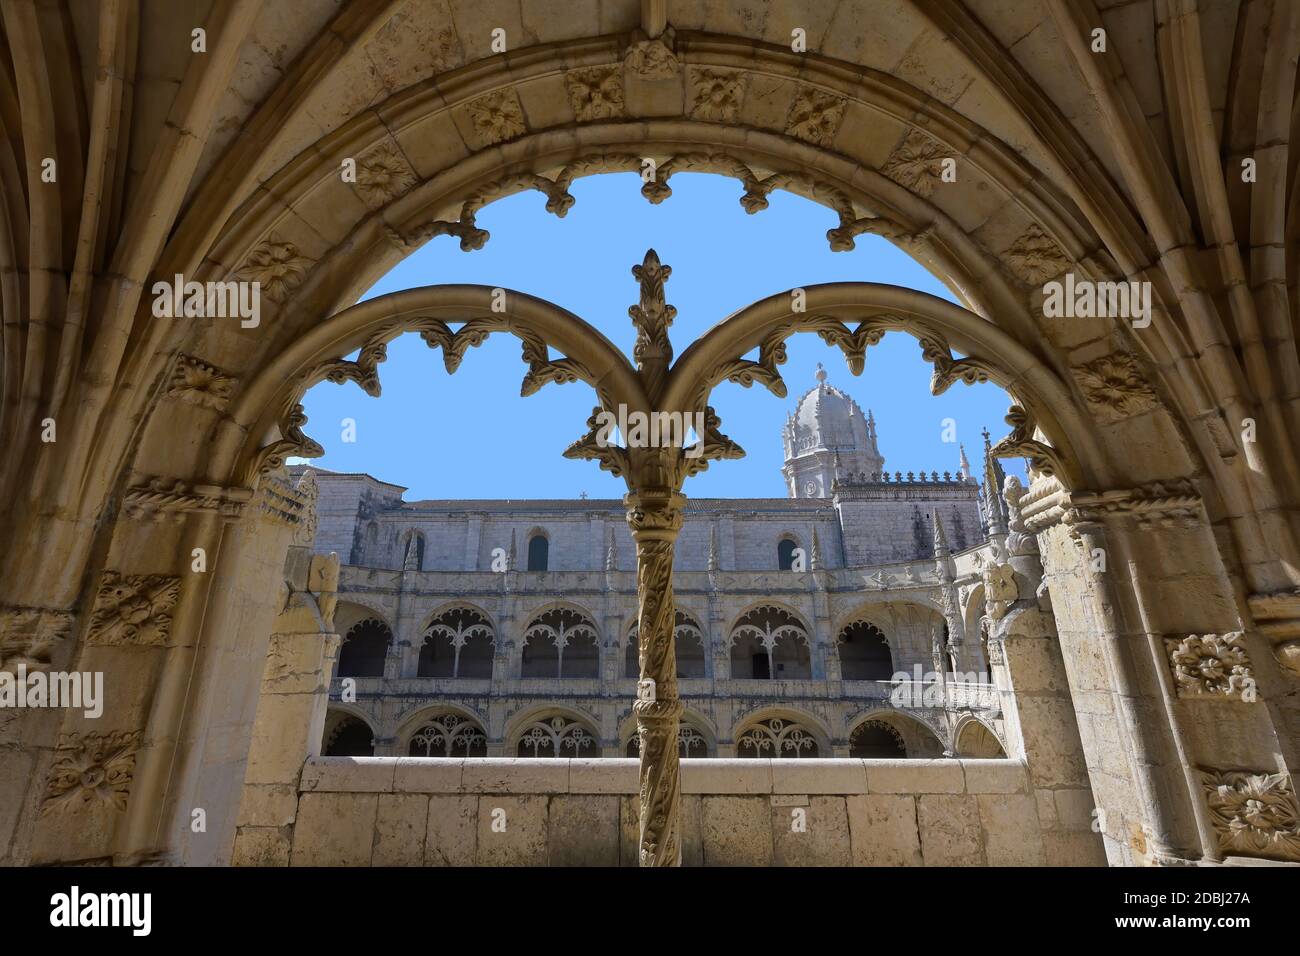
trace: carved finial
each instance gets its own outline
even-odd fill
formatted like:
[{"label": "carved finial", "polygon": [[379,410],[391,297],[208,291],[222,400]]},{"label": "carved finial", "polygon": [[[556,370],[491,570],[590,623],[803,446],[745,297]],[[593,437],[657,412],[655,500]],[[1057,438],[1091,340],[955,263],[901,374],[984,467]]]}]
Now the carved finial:
[{"label": "carved finial", "polygon": [[826,382],[828,376],[821,362],[818,362],[815,377],[818,383],[822,383]]},{"label": "carved finial", "polygon": [[517,552],[516,537],[516,532],[512,528],[510,543],[506,558],[506,570],[511,571],[516,569]]},{"label": "carved finial", "polygon": [[712,526],[710,530],[710,536],[708,556],[708,571],[717,571],[719,567],[719,560],[717,534],[716,526]]},{"label": "carved finial", "polygon": [[984,444],[984,483],[983,494],[985,501],[985,519],[989,536],[1007,533],[1006,509],[1000,492],[1005,480],[1005,474],[999,461],[993,456],[989,432],[985,428],[983,432]]},{"label": "carved finial", "polygon": [[940,517],[937,509],[932,509],[932,516],[934,558],[938,559],[946,558],[950,551]]},{"label": "carved finial", "polygon": [[617,550],[615,533],[612,527],[609,532],[605,566],[605,571],[612,571],[616,570],[617,562]]},{"label": "carved finial", "polygon": [[962,478],[969,481],[971,477],[970,464],[968,459],[964,450],[964,444],[959,444],[959,450],[960,454],[959,461],[959,471]]},{"label": "carved finial", "polygon": [[811,542],[810,569],[815,571],[822,569],[822,559],[820,545],[817,530],[813,528]]},{"label": "carved finial", "polygon": [[676,314],[676,308],[665,303],[664,286],[672,271],[670,267],[661,263],[654,249],[648,249],[641,265],[633,266],[632,273],[641,286],[640,302],[627,310],[638,332],[633,358],[646,381],[648,391],[653,397],[674,355],[667,331]]}]

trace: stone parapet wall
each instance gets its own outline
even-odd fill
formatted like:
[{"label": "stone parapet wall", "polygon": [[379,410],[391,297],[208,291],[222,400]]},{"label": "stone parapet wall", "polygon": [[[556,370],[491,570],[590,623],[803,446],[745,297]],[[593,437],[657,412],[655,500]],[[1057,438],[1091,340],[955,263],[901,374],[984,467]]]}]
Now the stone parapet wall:
[{"label": "stone parapet wall", "polygon": [[[682,761],[683,862],[687,865],[879,865],[883,866],[1040,865],[1047,861],[1038,806],[1025,764],[1012,760],[687,760]],[[280,863],[308,866],[423,865],[636,865],[638,762],[630,759],[518,759],[312,758],[303,769],[290,861],[236,857],[236,864]],[[1090,836],[1088,808],[1080,806],[1073,819],[1051,821]]]}]

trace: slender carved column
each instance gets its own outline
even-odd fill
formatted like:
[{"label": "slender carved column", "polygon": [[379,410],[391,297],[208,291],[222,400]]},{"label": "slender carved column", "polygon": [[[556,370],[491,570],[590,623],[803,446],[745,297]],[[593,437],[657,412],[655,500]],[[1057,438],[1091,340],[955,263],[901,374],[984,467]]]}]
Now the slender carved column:
[{"label": "slender carved column", "polygon": [[680,778],[678,731],[682,707],[677,690],[674,630],[675,610],[672,583],[674,545],[682,523],[683,496],[668,489],[651,489],[626,496],[627,518],[637,549],[638,622],[640,678],[635,706],[640,740],[640,865],[645,866],[678,866],[682,862],[679,832]]}]

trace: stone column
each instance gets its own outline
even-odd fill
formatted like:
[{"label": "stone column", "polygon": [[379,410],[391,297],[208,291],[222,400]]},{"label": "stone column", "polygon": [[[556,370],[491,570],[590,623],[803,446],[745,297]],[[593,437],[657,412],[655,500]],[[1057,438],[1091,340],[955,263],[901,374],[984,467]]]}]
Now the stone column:
[{"label": "stone column", "polygon": [[637,571],[640,680],[638,684],[638,698],[634,706],[640,739],[640,865],[645,866],[678,866],[682,863],[679,835],[680,772],[677,734],[682,706],[677,690],[674,632],[675,610],[672,587],[674,545],[683,522],[682,511],[684,497],[669,488],[651,488],[625,496],[627,518],[637,549]]},{"label": "stone column", "polygon": [[1038,594],[1044,576],[1035,536],[1026,532],[1019,507],[1024,490],[1015,475],[1006,480],[1010,532],[1006,538],[1005,562],[991,566],[984,574],[986,605],[992,625],[989,641],[990,666],[1001,697],[1009,757],[1025,760],[1032,784],[1043,836],[1045,863],[1057,865],[1101,865],[1106,862],[1102,838],[1094,831],[1093,794],[1051,604]]},{"label": "stone column", "polygon": [[332,629],[339,568],[337,555],[313,556],[306,547],[291,548],[286,570],[289,599],[275,623],[268,650],[249,751],[231,864],[250,866],[285,866],[289,864],[301,772],[306,760],[319,754],[328,703],[328,691],[341,639]]}]

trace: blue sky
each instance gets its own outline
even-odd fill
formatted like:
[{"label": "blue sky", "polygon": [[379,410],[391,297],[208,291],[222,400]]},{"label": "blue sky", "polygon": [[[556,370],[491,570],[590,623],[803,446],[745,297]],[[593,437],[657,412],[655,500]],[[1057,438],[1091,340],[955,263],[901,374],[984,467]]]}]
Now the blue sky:
[{"label": "blue sky", "polygon": [[[665,295],[678,312],[670,332],[676,354],[716,322],[750,302],[792,288],[833,281],[886,281],[953,299],[938,279],[885,239],[862,235],[854,252],[831,252],[824,233],[838,221],[829,209],[783,191],[773,192],[768,209],[751,216],[738,203],[743,190],[738,181],[710,174],[678,174],[671,179],[673,195],[656,207],[640,196],[640,176],[628,173],[591,176],[573,183],[574,205],[563,220],[544,212],[544,195],[527,191],[482,209],[476,221],[492,235],[482,250],[462,253],[455,238],[436,237],[389,272],[363,298],[436,283],[478,283],[526,292],[549,300],[587,319],[630,356],[636,333],[626,310],[639,296],[630,270],[651,246],[673,270]],[[440,356],[412,334],[390,343],[388,360],[380,368],[383,395],[372,399],[354,385],[318,384],[304,398],[308,434],[322,443],[327,454],[313,463],[330,470],[361,472],[410,488],[404,498],[532,498],[619,497],[626,487],[592,462],[569,461],[560,453],[583,433],[596,398],[587,384],[549,385],[525,400],[518,395],[524,370],[518,339],[500,333],[469,353],[455,376],[447,376]],[[868,351],[865,372],[855,379],[839,353],[811,334],[791,337],[783,373],[790,395],[780,400],[759,386],[749,389],[723,382],[710,399],[722,420],[722,430],[747,451],[744,460],[713,463],[706,472],[687,481],[684,492],[695,497],[783,497],[781,426],[799,396],[813,385],[817,362],[824,363],[831,382],[874,411],[882,454],[890,471],[956,471],[958,446],[943,442],[943,420],[950,417],[978,475],[984,426],[996,438],[1006,433],[1007,394],[995,385],[955,386],[937,399],[927,391],[931,372],[913,338],[897,332]],[[356,421],[356,441],[342,441],[342,420]]]}]

